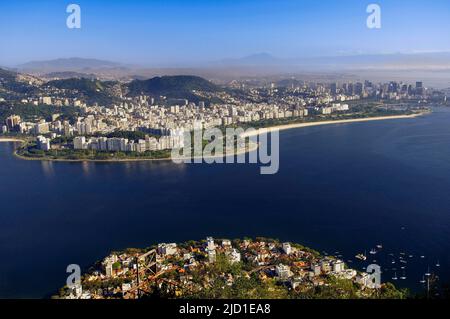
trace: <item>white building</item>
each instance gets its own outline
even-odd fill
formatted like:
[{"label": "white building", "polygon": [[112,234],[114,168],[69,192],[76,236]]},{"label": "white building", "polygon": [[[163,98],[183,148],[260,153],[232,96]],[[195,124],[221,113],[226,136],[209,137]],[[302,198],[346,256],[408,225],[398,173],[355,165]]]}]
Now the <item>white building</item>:
[{"label": "white building", "polygon": [[165,244],[167,243],[160,243],[162,244],[158,244],[158,254],[167,256],[169,255],[173,255],[177,254],[177,245],[174,243]]},{"label": "white building", "polygon": [[280,264],[276,266],[276,272],[277,276],[281,279],[287,279],[291,277],[292,276],[292,272],[290,271],[290,267],[286,265]]},{"label": "white building", "polygon": [[233,249],[229,255],[230,262],[233,264],[234,263],[239,263],[241,260],[241,254],[235,249]]},{"label": "white building", "polygon": [[86,140],[87,139],[83,136],[79,137],[75,137],[73,141],[74,145],[74,149],[76,150],[80,150],[87,149]]},{"label": "white building", "polygon": [[216,248],[214,240],[212,237],[208,237],[207,240],[207,248],[205,249],[210,250],[215,250]]},{"label": "white building", "polygon": [[344,271],[345,269],[345,264],[344,262],[340,260],[335,260],[332,265],[333,267],[333,272],[336,273],[340,273]]},{"label": "white building", "polygon": [[216,260],[216,251],[214,250],[207,250],[208,255],[208,259],[210,263],[214,263]]},{"label": "white building", "polygon": [[283,252],[288,255],[290,255],[292,252],[292,248],[290,243],[283,243],[282,246]]},{"label": "white building", "polygon": [[47,138],[43,136],[38,136],[37,139],[37,145],[38,149],[45,151],[49,151],[51,148],[50,139]]}]

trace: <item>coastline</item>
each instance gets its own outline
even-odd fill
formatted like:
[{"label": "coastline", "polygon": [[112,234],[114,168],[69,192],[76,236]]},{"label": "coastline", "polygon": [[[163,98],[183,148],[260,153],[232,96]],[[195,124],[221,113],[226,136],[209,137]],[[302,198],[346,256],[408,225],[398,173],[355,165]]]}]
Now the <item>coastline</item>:
[{"label": "coastline", "polygon": [[73,159],[75,160],[67,159],[60,159],[38,158],[32,158],[20,155],[14,150],[14,156],[22,160],[31,161],[38,161],[61,162],[82,163],[86,162],[103,163],[111,163],[144,162],[172,162],[175,160],[182,160],[188,159],[192,161],[196,159],[208,159],[225,158],[229,156],[235,156],[249,153],[254,151],[258,149],[259,145],[251,145],[249,149],[237,151],[233,155],[209,156],[197,156],[186,158],[140,158],[118,159],[99,160],[91,159]]},{"label": "coastline", "polygon": [[0,143],[3,142],[19,142],[24,143],[25,141],[24,139],[14,138],[12,138],[0,137]]},{"label": "coastline", "polygon": [[[431,113],[429,112],[423,112],[407,115],[386,116],[339,120],[318,121],[306,123],[296,123],[262,128],[249,132],[243,134],[242,137],[250,137],[277,131],[281,131],[301,128],[319,126],[338,124],[347,124],[364,122],[379,121],[405,119],[411,119]],[[116,163],[139,162],[159,162],[172,161],[172,158],[136,158],[114,159],[103,160],[89,159],[62,159],[40,158],[32,158],[19,155],[16,150],[13,155],[22,160],[33,161],[69,162],[76,163],[90,162],[99,163]],[[13,138],[0,138],[0,142],[27,142],[23,139]],[[258,145],[254,145],[254,146],[244,151],[239,151],[234,154],[234,156],[243,154],[244,153],[249,153],[258,149]],[[206,159],[221,157],[226,157],[228,156],[198,157],[199,156],[189,158],[191,161],[199,158]],[[179,160],[183,160],[185,158],[176,158]]]},{"label": "coastline", "polygon": [[337,124],[347,124],[363,122],[380,121],[388,120],[407,119],[414,118],[425,115],[430,113],[428,112],[423,112],[409,115],[399,115],[391,116],[373,117],[363,118],[342,120],[320,121],[305,123],[289,124],[265,128],[261,128],[252,132],[245,133],[241,136],[248,137],[269,133],[275,131],[281,131],[295,129],[299,128],[319,126]]}]

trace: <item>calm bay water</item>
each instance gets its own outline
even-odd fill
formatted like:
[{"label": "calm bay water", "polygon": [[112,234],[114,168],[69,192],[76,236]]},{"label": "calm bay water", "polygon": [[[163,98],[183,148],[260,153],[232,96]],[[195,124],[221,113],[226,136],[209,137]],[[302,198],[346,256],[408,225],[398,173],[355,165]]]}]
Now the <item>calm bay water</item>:
[{"label": "calm bay water", "polygon": [[[65,283],[67,265],[75,263],[87,267],[113,250],[131,247],[146,247],[158,242],[177,242],[213,236],[219,238],[235,238],[263,236],[300,243],[331,254],[338,252],[355,268],[360,269],[364,264],[354,262],[355,254],[367,251],[379,244],[384,244],[383,252],[368,259],[375,260],[383,266],[383,281],[390,281],[396,270],[399,277],[405,273],[407,280],[395,281],[397,285],[421,290],[419,282],[428,267],[448,283],[450,278],[450,110],[437,109],[432,115],[415,119],[313,127],[281,132],[280,172],[272,176],[261,176],[257,165],[177,165],[170,163],[59,163],[22,161],[12,156],[14,143],[0,143],[0,298],[25,297],[39,298],[48,296]],[[391,257],[389,253],[412,255],[403,272],[396,257]]]}]

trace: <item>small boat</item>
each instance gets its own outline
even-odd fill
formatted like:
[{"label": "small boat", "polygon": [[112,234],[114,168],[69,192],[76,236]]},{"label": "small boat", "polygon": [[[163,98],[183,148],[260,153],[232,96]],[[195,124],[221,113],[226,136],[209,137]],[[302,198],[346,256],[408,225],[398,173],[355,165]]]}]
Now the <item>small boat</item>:
[{"label": "small boat", "polygon": [[422,259],[424,259],[426,257],[422,255],[422,256],[419,257]]},{"label": "small boat", "polygon": [[397,274],[396,271],[393,278],[392,276],[392,280],[396,280],[394,281],[398,280]]},{"label": "small boat", "polygon": [[372,249],[370,252],[370,254],[374,255],[377,254],[377,250],[376,249]]},{"label": "small boat", "polygon": [[393,261],[391,262],[392,264],[396,264],[395,260],[391,260]]},{"label": "small boat", "polygon": [[403,275],[399,278],[402,280],[406,280],[407,279],[405,271],[403,271]]},{"label": "small boat", "polygon": [[376,246],[378,250],[379,249],[382,249],[384,247],[380,244]]},{"label": "small boat", "polygon": [[409,258],[413,258],[413,255],[409,255]]},{"label": "small boat", "polygon": [[424,276],[420,282],[421,284],[425,284],[426,282],[425,278]]},{"label": "small boat", "polygon": [[429,266],[426,274],[425,272],[425,276],[429,277],[430,276],[431,276],[430,270]]},{"label": "small boat", "polygon": [[438,259],[436,266],[436,267],[440,267],[440,263]]},{"label": "small boat", "polygon": [[367,256],[366,258],[365,254],[358,254],[354,257],[360,260],[365,261],[367,260]]}]

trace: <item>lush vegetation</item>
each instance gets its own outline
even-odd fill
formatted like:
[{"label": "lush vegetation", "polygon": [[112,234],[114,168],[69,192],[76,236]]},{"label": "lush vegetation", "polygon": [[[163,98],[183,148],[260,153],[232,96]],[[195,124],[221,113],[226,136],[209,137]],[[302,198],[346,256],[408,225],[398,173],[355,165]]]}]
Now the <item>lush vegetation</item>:
[{"label": "lush vegetation", "polygon": [[119,100],[115,95],[114,88],[119,83],[111,81],[110,82],[106,81],[93,80],[85,78],[71,78],[69,79],[57,80],[51,81],[46,84],[47,86],[54,87],[60,89],[69,90],[73,92],[75,96],[70,96],[76,98],[83,100],[90,105],[97,103],[100,105],[110,105]]},{"label": "lush vegetation", "polygon": [[200,98],[192,92],[194,90],[206,92],[216,92],[220,91],[220,88],[214,84],[200,77],[194,76],[166,76],[162,77],[157,77],[146,80],[136,80],[131,82],[128,86],[130,95],[134,96],[143,94],[157,97],[162,96],[166,96],[167,98],[178,99],[187,99],[190,101],[197,102],[205,100]]},{"label": "lush vegetation", "polygon": [[101,151],[87,150],[59,149],[53,149],[49,151],[45,151],[37,149],[35,144],[29,144],[29,145],[17,151],[17,154],[24,157],[32,159],[63,160],[68,160],[79,161],[84,160],[107,161],[150,159],[168,159],[171,155],[171,151],[169,150],[156,151],[140,153],[134,152],[113,152]]},{"label": "lush vegetation", "polygon": [[18,74],[14,72],[6,70],[0,68],[0,96],[8,97],[15,94],[29,94],[37,92],[39,90],[35,86],[31,85],[25,81],[18,81],[17,78]]},{"label": "lush vegetation", "polygon": [[[263,278],[257,273],[248,274],[244,269],[252,269],[253,265],[248,265],[244,262],[236,263],[230,263],[228,258],[222,254],[218,254],[214,264],[209,264],[204,268],[200,268],[192,273],[193,281],[201,286],[206,275],[210,280],[210,285],[199,291],[184,291],[180,297],[194,299],[357,299],[361,298],[368,299],[406,299],[409,293],[405,290],[398,290],[390,283],[384,284],[380,290],[362,291],[359,286],[350,280],[342,279],[338,279],[333,276],[328,276],[324,277],[325,285],[321,286],[317,286],[302,284],[299,289],[295,290],[291,289],[285,284],[273,278]],[[166,292],[155,288],[157,296],[164,297],[175,297]],[[229,284],[227,280],[230,274],[233,278],[233,284]]]},{"label": "lush vegetation", "polygon": [[154,135],[146,133],[139,131],[116,131],[105,135],[106,137],[111,138],[123,138],[134,141],[143,140],[145,140],[146,136],[156,137],[156,135]]},{"label": "lush vegetation", "polygon": [[60,114],[60,119],[73,121],[78,115],[79,109],[75,107],[71,106],[50,106],[46,105],[36,106],[28,104],[19,104],[12,106],[5,104],[0,104],[0,122],[1,124],[5,123],[6,118],[14,114],[19,116],[25,121],[31,121],[39,119],[45,119],[48,121],[50,121],[53,114]]}]

